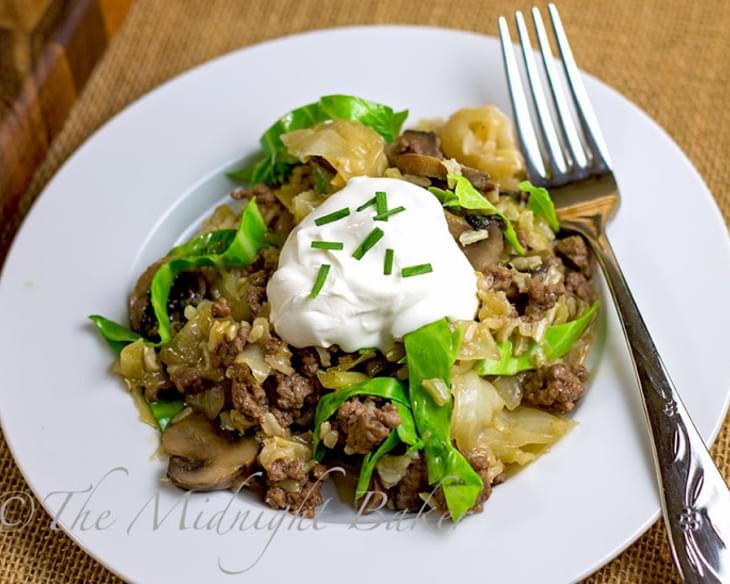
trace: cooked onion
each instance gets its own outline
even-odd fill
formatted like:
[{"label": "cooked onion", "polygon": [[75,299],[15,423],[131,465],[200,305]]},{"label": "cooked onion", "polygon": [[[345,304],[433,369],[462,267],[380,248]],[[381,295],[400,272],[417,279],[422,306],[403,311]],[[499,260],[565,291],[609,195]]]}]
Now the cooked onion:
[{"label": "cooked onion", "polygon": [[287,147],[289,154],[305,162],[315,155],[324,159],[338,172],[331,184],[336,187],[341,187],[351,178],[357,176],[381,177],[388,165],[383,138],[373,130],[358,122],[347,120],[335,120],[321,123],[313,128],[296,130],[283,135],[281,139]]},{"label": "cooked onion", "polygon": [[265,361],[263,350],[259,344],[249,344],[235,357],[235,363],[248,365],[255,379],[261,384],[268,377],[271,372],[271,365]]},{"label": "cooked onion", "polygon": [[506,404],[496,387],[472,371],[462,375],[454,375],[452,387],[454,406],[451,423],[451,431],[459,449],[464,452],[474,450],[484,453],[490,461],[488,473],[491,479],[503,472],[505,464],[515,463],[521,465],[527,464],[545,451],[574,425],[571,420],[529,407],[518,406],[512,411],[506,409]]},{"label": "cooked onion", "polygon": [[214,420],[222,410],[225,404],[225,392],[222,387],[216,386],[198,394],[191,394],[186,397],[186,402],[196,410],[202,413],[211,420]]},{"label": "cooked onion", "polygon": [[521,403],[523,395],[522,384],[521,379],[517,376],[502,376],[497,378],[492,382],[501,399],[505,402],[505,406],[510,410],[516,409]]},{"label": "cooked onion", "polygon": [[341,389],[350,385],[362,382],[368,380],[368,376],[362,372],[343,371],[332,368],[325,371],[318,371],[317,376],[322,386],[328,389]]},{"label": "cooked onion", "polygon": [[500,355],[499,349],[489,329],[489,325],[486,323],[471,321],[463,321],[459,324],[464,327],[463,334],[463,338],[458,357],[459,360],[468,361],[480,359],[490,359],[494,360],[499,359]]},{"label": "cooked onion", "polygon": [[258,458],[262,467],[268,471],[272,469],[272,465],[276,460],[296,461],[300,462],[305,469],[309,470],[314,464],[311,457],[311,447],[308,441],[302,437],[285,438],[280,436],[267,437],[263,441],[263,447],[260,452]]},{"label": "cooked onion", "polygon": [[400,456],[390,455],[383,456],[376,466],[381,482],[385,488],[391,488],[403,479],[410,464],[419,457],[418,452],[411,452]]},{"label": "cooked onion", "polygon": [[524,175],[524,162],[517,145],[510,121],[503,113],[493,106],[486,106],[478,108],[465,108],[454,113],[445,124],[437,130],[442,142],[442,150],[449,157],[455,158],[462,163],[486,172],[506,190],[516,190],[518,182]]}]

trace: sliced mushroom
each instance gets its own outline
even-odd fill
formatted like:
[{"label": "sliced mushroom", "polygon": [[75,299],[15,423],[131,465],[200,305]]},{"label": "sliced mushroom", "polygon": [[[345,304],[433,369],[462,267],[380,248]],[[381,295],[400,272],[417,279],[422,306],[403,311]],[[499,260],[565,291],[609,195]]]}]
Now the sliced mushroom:
[{"label": "sliced mushroom", "polygon": [[403,174],[446,180],[447,174],[447,170],[440,159],[430,156],[411,153],[404,153],[394,157],[393,162]]},{"label": "sliced mushroom", "polygon": [[491,181],[488,173],[462,164],[461,168],[463,176],[466,177],[477,190],[484,194],[497,189],[496,184]]},{"label": "sliced mushroom", "polygon": [[[418,176],[445,181],[449,172],[448,162],[438,158],[431,156],[414,153],[402,153],[392,157],[392,162],[401,172],[406,175]],[[475,188],[483,194],[496,191],[497,187],[490,179],[489,175],[484,172],[464,165],[460,165],[463,176],[467,178]]]},{"label": "sliced mushroom", "polygon": [[192,414],[167,428],[162,435],[162,450],[170,456],[167,474],[168,478],[177,486],[184,489],[202,491],[228,489],[250,471],[258,453],[258,445],[253,438],[231,439],[218,429],[202,414]]},{"label": "sliced mushroom", "polygon": [[504,239],[500,220],[495,216],[470,215],[465,218],[444,210],[449,230],[454,239],[459,242],[462,235],[468,231],[475,230],[484,230],[488,233],[486,238],[465,246],[461,245],[462,250],[469,260],[475,270],[483,272],[489,267],[497,263],[502,253],[504,246]]},{"label": "sliced mushroom", "polygon": [[156,335],[156,323],[150,302],[150,289],[152,280],[159,266],[167,259],[165,257],[149,266],[137,281],[129,299],[129,316],[131,328],[146,337],[153,327]]},{"label": "sliced mushroom", "polygon": [[410,153],[428,156],[443,159],[440,140],[435,132],[414,130],[405,130],[398,138],[393,145],[392,150],[394,154],[401,154]]}]

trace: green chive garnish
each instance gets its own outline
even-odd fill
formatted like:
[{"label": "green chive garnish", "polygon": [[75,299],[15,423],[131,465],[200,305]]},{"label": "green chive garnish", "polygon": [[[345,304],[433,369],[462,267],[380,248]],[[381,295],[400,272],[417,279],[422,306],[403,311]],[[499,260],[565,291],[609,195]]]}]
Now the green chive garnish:
[{"label": "green chive garnish", "polygon": [[373,197],[357,208],[356,211],[359,212],[376,203],[376,199],[377,198]]},{"label": "green chive garnish", "polygon": [[344,244],[342,242],[320,241],[313,241],[310,246],[315,249],[336,250],[341,250],[344,248]]},{"label": "green chive garnish", "polygon": [[320,217],[315,220],[315,225],[319,226],[334,222],[350,215],[350,211],[349,208],[344,208],[324,216]]},{"label": "green chive garnish", "polygon": [[377,215],[381,215],[387,212],[388,208],[387,201],[387,193],[379,191],[375,195],[375,201],[376,211]]},{"label": "green chive garnish", "polygon": [[401,274],[403,278],[421,275],[433,272],[432,264],[428,263],[426,264],[422,264],[410,266],[406,267],[401,270]]},{"label": "green chive garnish", "polygon": [[310,293],[310,298],[314,299],[318,296],[323,287],[328,275],[330,268],[330,264],[322,264],[320,267],[316,277],[316,279],[312,289]]},{"label": "green chive garnish", "polygon": [[393,266],[394,254],[394,250],[389,248],[385,251],[384,272],[385,275],[391,275]]},{"label": "green chive garnish", "polygon": [[393,209],[378,214],[374,216],[374,220],[379,221],[387,221],[389,217],[390,217],[406,210],[404,207],[400,206]]},{"label": "green chive garnish", "polygon": [[371,231],[365,239],[351,255],[358,260],[361,260],[368,251],[384,236],[384,232],[380,228],[376,228]]}]

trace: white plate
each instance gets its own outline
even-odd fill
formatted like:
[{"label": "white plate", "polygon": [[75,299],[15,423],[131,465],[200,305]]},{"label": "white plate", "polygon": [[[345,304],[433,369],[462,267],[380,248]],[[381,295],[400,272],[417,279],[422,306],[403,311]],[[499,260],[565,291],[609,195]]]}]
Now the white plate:
[{"label": "white plate", "polygon": [[[159,500],[160,516],[173,509],[157,530],[152,523],[152,506],[144,507],[158,488],[164,465],[152,457],[157,433],[140,423],[131,400],[108,370],[112,355],[84,318],[94,311],[123,321],[126,296],[136,277],[231,187],[220,171],[255,149],[258,135],[282,112],[330,93],[356,94],[411,111],[410,121],[447,114],[466,105],[495,103],[509,112],[497,40],[463,32],[411,27],[364,27],[308,33],[241,50],[200,67],[151,92],[111,121],[82,146],[55,177],[27,219],[8,257],[0,287],[0,407],[5,435],[30,486],[52,512],[60,510],[64,496],[48,493],[97,487],[84,510],[85,494],[71,497],[59,523],[86,550],[113,571],[134,582],[231,582],[224,572],[252,566],[242,578],[313,579],[316,573],[344,574],[349,582],[366,582],[378,577],[447,581],[474,576],[494,582],[567,582],[589,574],[625,547],[658,517],[658,503],[643,417],[628,354],[612,308],[607,307],[602,357],[589,393],[574,415],[580,425],[546,456],[496,489],[483,514],[468,518],[453,529],[439,529],[423,521],[406,521],[399,531],[370,523],[367,531],[347,528],[342,512],[302,531],[299,523],[259,524],[260,528],[224,533],[179,526],[184,501],[190,522],[199,511],[208,518],[231,500],[227,493],[186,497],[178,490],[163,488]],[[609,233],[646,321],[703,437],[714,438],[727,408],[730,367],[725,348],[730,312],[725,295],[730,286],[730,245],[720,214],[701,178],[671,139],[636,107],[599,81],[586,76],[587,88],[606,136],[625,198]],[[278,518],[248,495],[231,503],[236,510]],[[104,510],[109,512],[96,527],[88,527]],[[89,510],[86,522],[75,516]]]}]

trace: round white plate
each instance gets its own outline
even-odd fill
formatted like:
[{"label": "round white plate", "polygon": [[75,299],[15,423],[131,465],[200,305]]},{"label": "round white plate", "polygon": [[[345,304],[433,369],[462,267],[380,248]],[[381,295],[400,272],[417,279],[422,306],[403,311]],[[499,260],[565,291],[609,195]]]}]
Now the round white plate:
[{"label": "round white plate", "polygon": [[[159,484],[165,465],[154,458],[156,431],[140,423],[132,401],[109,370],[112,354],[84,317],[93,312],[124,321],[126,296],[143,267],[158,257],[232,187],[221,172],[256,150],[258,135],[283,112],[331,93],[355,94],[411,111],[410,121],[446,114],[465,106],[492,102],[509,111],[497,40],[461,32],[412,27],[362,27],[308,33],[255,46],[212,61],[160,87],[121,113],[88,140],[56,175],[26,221],[7,260],[0,286],[0,408],[5,436],[32,490],[81,546],[113,571],[134,582],[231,582],[230,572],[244,572],[239,581],[275,576],[276,581],[336,573],[351,582],[368,582],[387,574],[387,580],[454,581],[475,576],[493,582],[567,582],[589,574],[629,544],[657,518],[659,507],[644,422],[628,354],[612,306],[606,306],[602,354],[589,393],[574,414],[579,424],[553,451],[495,490],[484,511],[449,529],[420,520],[349,525],[343,512],[328,513],[315,525],[273,513],[251,497],[221,493],[190,496]],[[619,258],[662,355],[703,437],[714,438],[727,408],[730,366],[725,350],[730,311],[725,295],[730,286],[730,248],[725,227],[707,187],[677,146],[647,116],[607,86],[586,75],[587,88],[605,132],[623,194],[623,205],[609,230]]]}]

